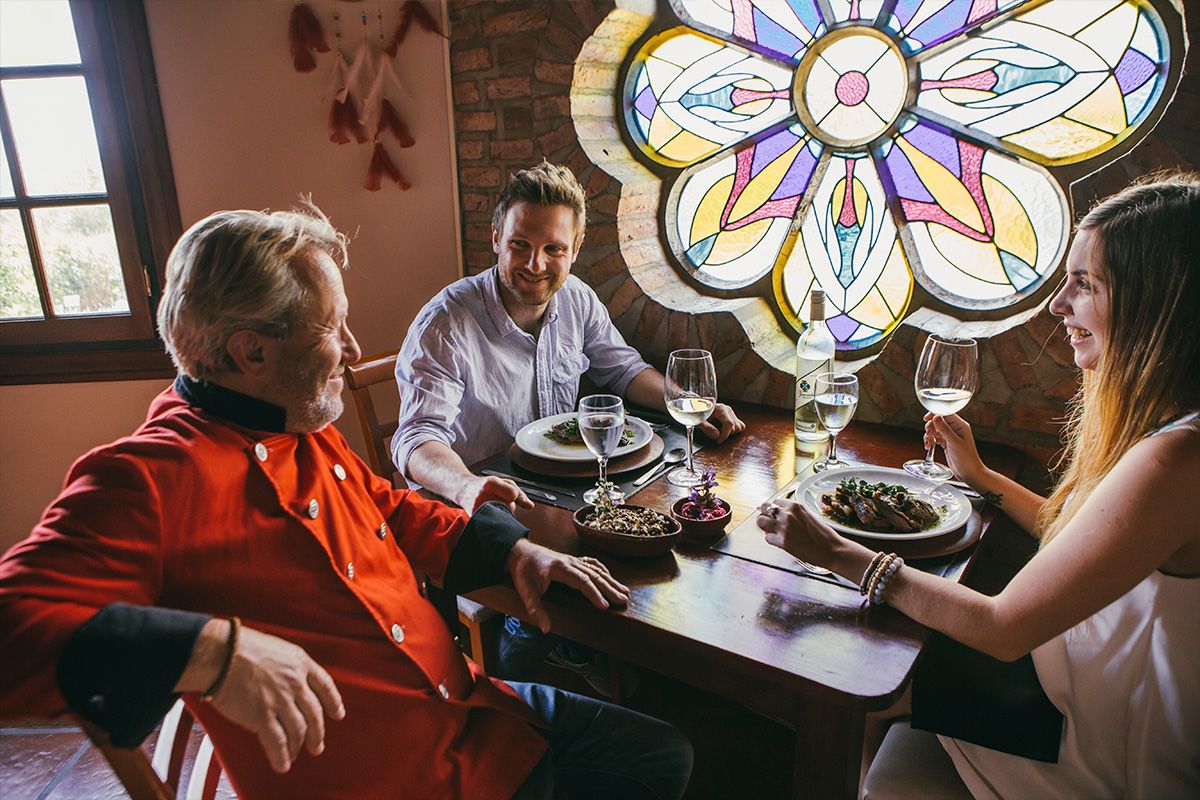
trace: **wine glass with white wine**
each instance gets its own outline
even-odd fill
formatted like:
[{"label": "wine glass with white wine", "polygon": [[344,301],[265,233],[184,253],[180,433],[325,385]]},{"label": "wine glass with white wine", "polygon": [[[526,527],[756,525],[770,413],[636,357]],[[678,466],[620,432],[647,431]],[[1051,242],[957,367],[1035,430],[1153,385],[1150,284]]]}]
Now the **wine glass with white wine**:
[{"label": "wine glass with white wine", "polygon": [[715,366],[710,352],[697,349],[685,349],[672,352],[668,358],[664,388],[664,399],[669,413],[678,422],[687,428],[687,463],[667,473],[668,482],[678,486],[692,486],[700,482],[702,474],[693,463],[693,438],[694,428],[705,421],[714,411],[717,399]]},{"label": "wine glass with white wine", "polygon": [[[925,342],[914,378],[917,397],[926,410],[938,416],[944,416],[957,413],[967,405],[978,386],[978,348],[974,339],[945,337],[933,333]],[[947,467],[933,461],[936,444],[931,444],[924,459],[910,460],[903,465],[905,470],[911,474],[939,484],[953,477],[953,472]]]},{"label": "wine glass with white wine", "polygon": [[622,399],[610,393],[584,396],[579,402],[577,419],[581,436],[588,449],[597,457],[599,468],[599,479],[597,485],[585,492],[583,499],[588,503],[595,505],[598,499],[605,494],[615,504],[621,504],[625,498],[623,492],[607,482],[607,462],[620,445],[625,426],[625,413]]},{"label": "wine glass with white wine", "polygon": [[830,434],[830,448],[825,460],[814,464],[814,472],[850,466],[847,462],[843,461],[837,457],[836,444],[838,434],[848,425],[856,410],[859,394],[859,382],[855,374],[827,372],[816,376],[814,386],[814,402],[818,417],[824,427]]}]

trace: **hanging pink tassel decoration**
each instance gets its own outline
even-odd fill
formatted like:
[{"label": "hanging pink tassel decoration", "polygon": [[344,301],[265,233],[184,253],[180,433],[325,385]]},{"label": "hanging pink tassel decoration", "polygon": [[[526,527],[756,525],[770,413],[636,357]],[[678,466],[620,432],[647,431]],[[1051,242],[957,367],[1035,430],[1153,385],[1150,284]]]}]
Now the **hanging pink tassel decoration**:
[{"label": "hanging pink tassel decoration", "polygon": [[448,39],[447,35],[440,30],[436,22],[419,0],[407,0],[400,12],[398,25],[389,44],[386,46],[385,50],[389,56],[394,58],[410,27],[414,21],[423,29]]},{"label": "hanging pink tassel decoration", "polygon": [[344,144],[349,142],[352,135],[359,144],[367,141],[369,137],[359,121],[358,115],[352,95],[347,92],[344,100],[334,99],[330,112],[329,125],[331,133],[330,140],[337,144]]},{"label": "hanging pink tassel decoration", "polygon": [[291,12],[288,31],[289,48],[295,69],[300,72],[310,72],[316,68],[316,62],[311,51],[325,53],[330,49],[325,40],[324,33],[319,21],[306,3],[299,3]]},{"label": "hanging pink tassel decoration", "polygon": [[406,191],[411,188],[411,184],[403,177],[388,155],[381,142],[376,141],[366,180],[363,187],[370,191],[379,191],[382,184],[382,179],[384,175],[397,184],[401,191]]},{"label": "hanging pink tassel decoration", "polygon": [[382,103],[379,131],[389,130],[396,136],[401,148],[411,147],[415,142],[405,122],[389,101],[385,99]]}]

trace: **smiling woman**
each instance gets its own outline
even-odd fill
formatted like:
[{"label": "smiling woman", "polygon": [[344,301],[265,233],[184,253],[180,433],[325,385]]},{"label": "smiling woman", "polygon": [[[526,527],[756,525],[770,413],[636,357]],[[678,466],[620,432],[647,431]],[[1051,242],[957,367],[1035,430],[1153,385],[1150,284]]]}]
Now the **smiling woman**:
[{"label": "smiling woman", "polygon": [[74,3],[67,0],[5,0],[0,11],[0,383],[161,375],[170,371],[153,331],[153,306],[160,282],[158,269],[180,228],[140,3]]}]

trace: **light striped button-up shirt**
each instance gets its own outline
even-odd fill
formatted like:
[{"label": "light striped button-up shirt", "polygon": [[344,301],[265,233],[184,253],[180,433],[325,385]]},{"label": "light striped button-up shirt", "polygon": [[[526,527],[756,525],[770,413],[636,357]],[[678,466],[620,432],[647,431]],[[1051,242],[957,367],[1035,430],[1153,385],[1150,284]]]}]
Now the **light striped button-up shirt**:
[{"label": "light striped button-up shirt", "polygon": [[457,281],[437,294],[419,313],[410,328],[397,359],[396,376],[400,397],[399,427],[391,443],[393,462],[413,486],[406,467],[412,451],[426,441],[440,441],[451,447],[468,465],[510,447],[518,430],[535,419],[574,410],[581,376],[587,374],[592,382],[622,396],[631,381],[649,365],[624,340],[593,290],[572,274],[549,301],[541,329],[536,337],[518,328],[505,310],[499,292],[496,266],[480,274]]}]

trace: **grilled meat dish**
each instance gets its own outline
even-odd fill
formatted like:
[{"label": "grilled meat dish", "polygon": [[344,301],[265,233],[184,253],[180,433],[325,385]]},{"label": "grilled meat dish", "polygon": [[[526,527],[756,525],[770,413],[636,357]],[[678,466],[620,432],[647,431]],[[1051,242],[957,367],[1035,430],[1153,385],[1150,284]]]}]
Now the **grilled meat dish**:
[{"label": "grilled meat dish", "polygon": [[[571,418],[554,425],[543,434],[547,438],[564,445],[583,445],[584,443],[577,418]],[[634,439],[636,434],[632,427],[626,426],[623,431],[619,446],[629,445]]]},{"label": "grilled meat dish", "polygon": [[835,491],[821,495],[821,510],[829,517],[845,525],[877,531],[906,533],[919,531],[936,525],[940,519],[938,511],[927,502],[914,496],[903,485],[882,483],[870,484],[861,480],[850,478],[841,481]]}]

